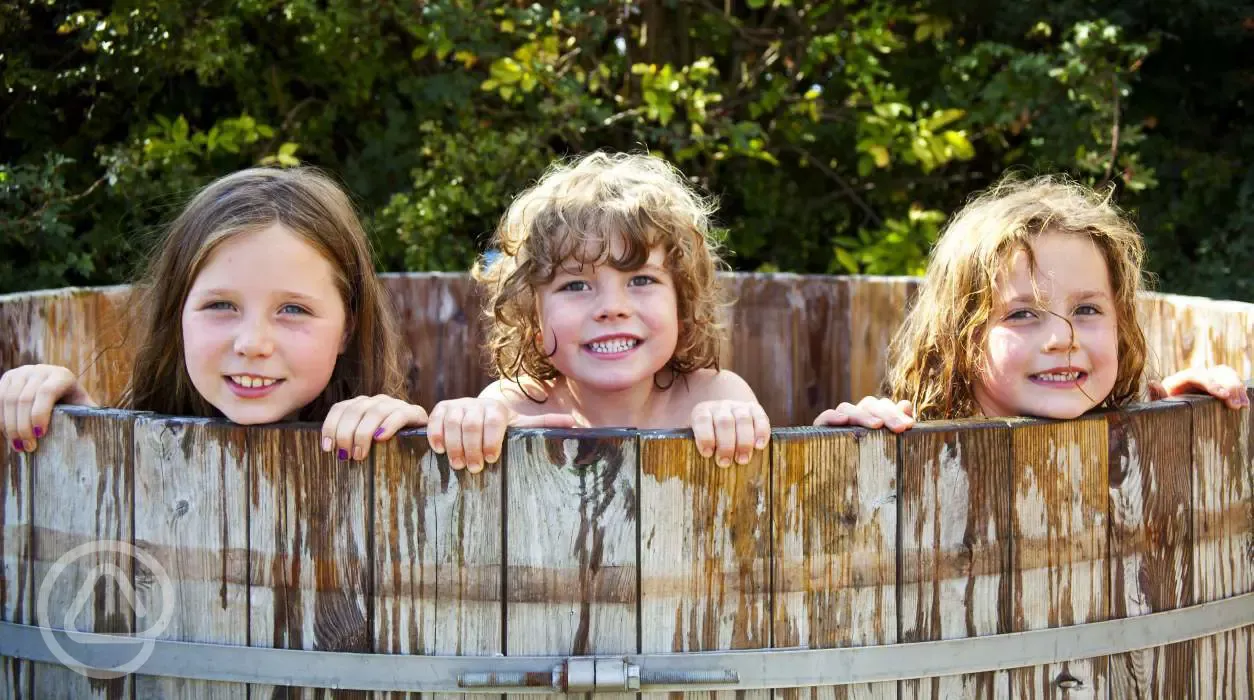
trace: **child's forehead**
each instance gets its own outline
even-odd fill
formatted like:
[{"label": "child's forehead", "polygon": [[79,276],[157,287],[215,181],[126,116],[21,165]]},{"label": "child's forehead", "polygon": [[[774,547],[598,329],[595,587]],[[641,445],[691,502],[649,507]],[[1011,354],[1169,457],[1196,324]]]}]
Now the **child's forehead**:
[{"label": "child's forehead", "polygon": [[1008,252],[994,282],[995,295],[1003,299],[1026,296],[1047,299],[1057,296],[1071,297],[1098,294],[1111,295],[1110,273],[1105,259],[1096,243],[1090,236],[1080,233],[1048,231],[1035,236],[1024,245],[1017,246]]},{"label": "child's forehead", "polygon": [[578,242],[568,250],[559,252],[565,255],[555,265],[566,272],[585,271],[589,268],[605,266],[638,268],[650,265],[661,267],[665,265],[666,249],[660,242],[647,246],[641,242],[635,242],[620,234],[597,239],[588,239]]}]

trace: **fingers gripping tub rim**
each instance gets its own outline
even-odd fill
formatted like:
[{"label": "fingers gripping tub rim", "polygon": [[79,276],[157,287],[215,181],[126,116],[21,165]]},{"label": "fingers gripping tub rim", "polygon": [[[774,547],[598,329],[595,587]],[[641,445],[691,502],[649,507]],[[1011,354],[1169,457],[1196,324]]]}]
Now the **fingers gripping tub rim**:
[{"label": "fingers gripping tub rim", "polygon": [[[153,555],[127,542],[112,540],[93,540],[80,545],[65,553],[52,564],[40,583],[35,611],[43,640],[54,657],[60,662],[77,673],[93,679],[110,680],[135,672],[147,662],[155,649],[155,640],[170,626],[174,613],[173,587],[169,574]],[[54,622],[58,622],[70,640],[83,645],[97,644],[97,635],[78,631],[73,622],[90,601],[97,583],[106,576],[112,578],[119,589],[119,594],[137,613],[151,619],[139,598],[129,575],[112,562],[96,564],[83,579],[61,620],[52,620],[51,601],[54,586],[79,560],[109,553],[128,558],[151,573],[153,601],[159,596],[161,608],[153,624],[143,631],[109,637],[115,642],[123,639],[140,647],[130,660],[110,668],[92,668],[64,648],[53,633]]]}]

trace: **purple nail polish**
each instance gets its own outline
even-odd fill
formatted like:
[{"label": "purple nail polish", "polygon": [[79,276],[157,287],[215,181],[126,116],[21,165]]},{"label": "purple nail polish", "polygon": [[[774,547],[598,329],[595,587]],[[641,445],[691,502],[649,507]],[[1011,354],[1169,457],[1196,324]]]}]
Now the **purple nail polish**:
[{"label": "purple nail polish", "polygon": [[43,434],[43,429],[36,425],[33,429],[33,433],[36,438],[41,438]]},{"label": "purple nail polish", "polygon": [[348,457],[348,453],[346,449],[342,448],[337,450],[337,455],[338,459],[342,461],[346,461]]},{"label": "purple nail polish", "polygon": [[24,451],[24,442],[20,439],[14,439],[13,444],[14,448],[18,451]]},{"label": "purple nail polish", "polygon": [[374,432],[373,437],[376,440],[380,438],[384,431],[384,427],[380,427]]}]

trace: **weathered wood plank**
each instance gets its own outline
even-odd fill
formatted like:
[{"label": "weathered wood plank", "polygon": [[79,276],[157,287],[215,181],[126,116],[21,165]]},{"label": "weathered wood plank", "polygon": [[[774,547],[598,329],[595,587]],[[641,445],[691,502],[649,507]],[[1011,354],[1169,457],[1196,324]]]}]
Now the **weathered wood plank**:
[{"label": "weathered wood plank", "polygon": [[[799,428],[774,431],[772,442],[772,483],[769,519],[773,524],[773,647],[825,648],[889,644],[897,642],[896,546],[897,534],[897,436],[885,431],[842,430]],[[865,685],[781,689],[774,692],[790,700],[802,698],[897,698],[897,683],[887,682]]]},{"label": "weathered wood plank", "polygon": [[[33,505],[32,456],[15,451],[7,442],[0,445],[0,620],[22,624],[34,624],[32,578],[32,511]],[[31,698],[31,663],[16,658],[0,657],[0,699]]]},{"label": "weathered wood plank", "polygon": [[118,286],[94,290],[93,335],[94,346],[81,379],[89,392],[101,406],[118,406],[132,371],[136,349],[131,339],[134,334],[132,314],[133,310],[130,287]]},{"label": "weathered wood plank", "polygon": [[422,275],[382,275],[398,313],[410,401],[429,409],[440,400],[476,395],[493,379],[483,350],[485,337],[478,291],[467,274],[426,273]]},{"label": "weathered wood plank", "polygon": [[919,284],[915,278],[873,277],[849,277],[850,291],[850,347],[849,351],[851,400],[855,402],[866,395],[880,395],[886,373],[887,349],[893,336],[908,312]]},{"label": "weathered wood plank", "polygon": [[[133,485],[133,428],[131,415],[124,412],[65,407],[55,409],[48,431],[33,459],[33,525],[34,579],[37,621],[43,625],[85,632],[130,633],[134,628],[135,586],[133,572],[134,557],[128,554],[132,545]],[[33,695],[38,698],[70,697],[131,698],[133,691],[133,676],[98,673],[91,679],[65,666],[34,664]]]},{"label": "weathered wood plank", "polygon": [[[1254,591],[1254,447],[1250,442],[1254,431],[1254,417],[1249,408],[1234,412],[1213,399],[1190,398],[1193,422],[1193,472],[1194,590],[1198,604]],[[1194,641],[1195,667],[1194,696],[1198,698],[1254,697],[1254,630],[1246,628]]]},{"label": "weathered wood plank", "polygon": [[1162,375],[1191,367],[1201,368],[1224,364],[1231,366],[1243,377],[1254,377],[1254,304],[1166,294],[1144,294],[1137,301],[1145,327],[1151,370]]},{"label": "weathered wood plank", "polygon": [[[369,653],[373,638],[371,627],[372,571],[367,533],[373,518],[372,468],[369,463],[341,462],[319,449],[320,432],[311,426],[276,426],[249,434],[250,646]],[[327,691],[295,688],[279,689],[253,685],[249,696],[324,697]],[[366,697],[365,692],[334,691],[333,697]]]},{"label": "weathered wood plank", "polygon": [[[1010,501],[1010,434],[1004,421],[974,420],[955,423],[940,421],[921,424],[900,436],[902,470],[900,496],[901,537],[899,547],[900,641],[904,643],[1004,634],[1011,630],[1012,583]],[[1000,672],[934,678],[901,682],[902,698],[1009,698],[1009,674]]]},{"label": "weathered wood plank", "polygon": [[[673,432],[644,432],[640,438],[640,551],[641,649],[643,653],[766,648],[770,647],[770,580],[769,453],[760,450],[749,464],[721,468],[698,454],[690,435]],[[736,692],[737,698],[766,698],[770,691]],[[733,697],[731,692],[687,693],[688,697]]]},{"label": "weathered wood plank", "polygon": [[[135,546],[155,559],[167,577],[141,574],[142,561],[136,562],[137,595],[144,604],[136,612],[136,629],[154,638],[245,646],[248,642],[248,514],[245,428],[224,422],[204,419],[139,416],[135,421]],[[247,685],[137,675],[136,697],[189,698],[247,698]],[[173,608],[168,624],[160,628],[166,608]]]},{"label": "weathered wood plank", "polygon": [[637,441],[634,431],[599,430],[595,431],[513,431],[507,440],[505,468],[506,518],[506,654],[511,655],[541,654],[574,655],[633,653],[637,648]]},{"label": "weathered wood plank", "polygon": [[[1186,405],[1162,402],[1129,407],[1106,415],[1109,428],[1111,579],[1111,617],[1126,618],[1193,605],[1192,534],[1190,451],[1191,415]],[[1192,644],[1184,643],[1110,657],[1110,693],[1112,698],[1190,698],[1193,672]]]},{"label": "weathered wood plank", "polygon": [[[464,470],[452,470],[446,457],[432,452],[423,433],[406,433],[374,447],[376,495],[374,534],[375,597],[374,602],[374,649],[375,653],[488,656],[503,653],[502,542],[502,469],[492,467],[476,475]],[[375,697],[400,698],[419,694],[377,693]],[[463,696],[436,694],[437,699]]]},{"label": "weathered wood plank", "polygon": [[769,417],[776,425],[802,425],[810,423],[821,411],[848,399],[849,375],[848,355],[849,339],[847,285],[833,277],[777,274],[738,274],[724,279],[735,295],[735,303],[729,318],[730,336],[722,358],[724,365],[744,378],[755,390]]},{"label": "weathered wood plank", "polygon": [[[1050,628],[1107,620],[1109,616],[1108,565],[1108,439],[1104,417],[1098,416],[1064,422],[1016,421],[1012,430],[1012,560],[1014,568],[1012,632]],[[1102,657],[1011,671],[1011,694],[1017,698],[1106,698],[1108,658]]]}]

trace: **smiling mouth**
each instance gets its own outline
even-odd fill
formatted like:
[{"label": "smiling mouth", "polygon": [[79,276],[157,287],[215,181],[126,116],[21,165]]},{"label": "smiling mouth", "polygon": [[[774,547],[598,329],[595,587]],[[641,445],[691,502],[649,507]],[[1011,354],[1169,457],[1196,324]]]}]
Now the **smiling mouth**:
[{"label": "smiling mouth", "polygon": [[585,344],[584,347],[594,354],[616,354],[626,352],[638,346],[642,341],[636,338],[620,337],[607,340],[597,341]]},{"label": "smiling mouth", "polygon": [[244,389],[261,389],[270,387],[285,380],[258,376],[254,375],[226,375],[227,381],[236,387]]},{"label": "smiling mouth", "polygon": [[1029,379],[1035,382],[1043,384],[1066,385],[1076,384],[1084,380],[1088,376],[1088,372],[1077,370],[1054,372],[1046,372],[1029,375]]}]

